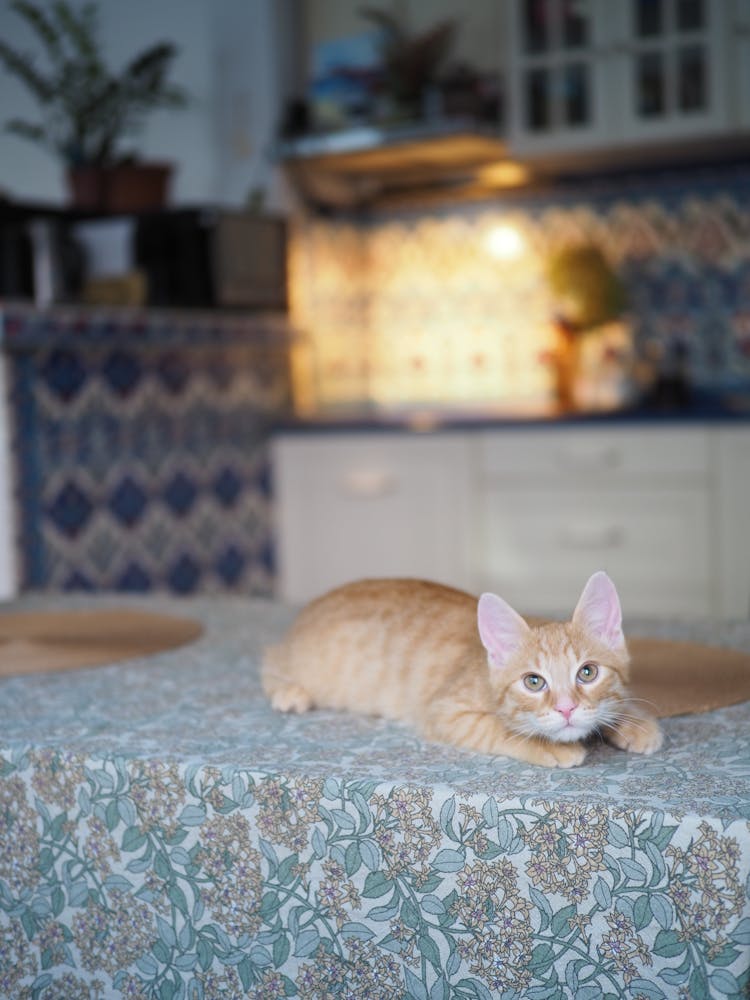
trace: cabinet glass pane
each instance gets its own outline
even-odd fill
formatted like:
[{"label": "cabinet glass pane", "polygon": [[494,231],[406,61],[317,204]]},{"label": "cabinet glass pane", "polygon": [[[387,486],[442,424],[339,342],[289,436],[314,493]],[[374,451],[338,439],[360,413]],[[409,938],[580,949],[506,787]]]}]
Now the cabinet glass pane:
[{"label": "cabinet glass pane", "polygon": [[677,9],[677,26],[679,31],[695,31],[702,30],[705,26],[705,5],[704,0],[678,0]]},{"label": "cabinet glass pane", "polygon": [[666,98],[664,55],[659,52],[648,52],[638,56],[636,64],[636,109],[639,116],[646,118],[662,115],[665,111]]},{"label": "cabinet glass pane", "polygon": [[562,39],[564,48],[579,48],[589,44],[590,28],[590,0],[562,0]]},{"label": "cabinet glass pane", "polygon": [[706,110],[708,104],[706,64],[706,54],[703,46],[696,44],[680,48],[678,52],[678,107],[685,112]]},{"label": "cabinet glass pane", "polygon": [[641,39],[661,35],[664,30],[664,5],[663,0],[636,0],[634,11],[635,15],[634,34]]},{"label": "cabinet glass pane", "polygon": [[523,47],[526,53],[539,53],[547,51],[550,46],[550,25],[552,0],[523,0],[522,7],[522,27]]},{"label": "cabinet glass pane", "polygon": [[550,73],[547,69],[539,68],[526,71],[524,92],[525,98],[525,126],[532,131],[540,131],[549,128],[551,123]]},{"label": "cabinet glass pane", "polygon": [[563,114],[565,122],[570,125],[582,125],[587,123],[590,117],[589,106],[589,92],[588,69],[584,63],[566,65],[563,70]]}]

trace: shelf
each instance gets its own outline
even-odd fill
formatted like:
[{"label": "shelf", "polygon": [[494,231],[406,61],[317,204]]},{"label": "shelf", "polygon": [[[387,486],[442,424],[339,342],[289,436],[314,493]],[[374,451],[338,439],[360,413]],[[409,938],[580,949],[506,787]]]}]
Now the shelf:
[{"label": "shelf", "polygon": [[497,131],[470,123],[453,122],[386,129],[366,127],[320,136],[312,135],[281,146],[279,157],[304,200],[313,207],[347,210],[409,206],[489,197],[515,187],[545,188],[552,184],[576,183],[597,179],[629,176],[634,172],[671,170],[722,163],[745,163],[750,152],[750,133],[707,139],[624,144],[615,148],[550,152],[541,157],[517,160]]},{"label": "shelf", "polygon": [[389,129],[366,127],[320,136],[310,136],[282,145],[278,155],[305,199],[323,205],[350,207],[428,195],[450,188],[452,192],[479,185],[485,192],[501,187],[515,186],[528,181],[528,173],[522,166],[509,159],[506,145],[495,130],[461,122],[447,122],[438,124],[403,126]]}]

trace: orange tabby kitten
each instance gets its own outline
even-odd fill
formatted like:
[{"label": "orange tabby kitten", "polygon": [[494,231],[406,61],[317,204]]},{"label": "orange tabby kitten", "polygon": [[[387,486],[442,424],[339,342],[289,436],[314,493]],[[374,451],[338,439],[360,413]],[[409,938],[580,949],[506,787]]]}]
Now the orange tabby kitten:
[{"label": "orange tabby kitten", "polygon": [[405,579],[365,580],[340,587],[311,602],[302,610],[283,642],[267,651],[262,672],[263,687],[276,710],[302,712],[314,706],[350,710],[407,721],[427,739],[552,767],[569,767],[581,764],[587,753],[582,741],[597,730],[618,747],[648,754],[660,748],[662,739],[657,720],[629,702],[627,688],[629,659],[622,630],[620,604],[614,585],[605,573],[597,572],[588,580],[570,622],[530,626],[502,598],[484,593],[478,601],[466,593],[429,582]]}]

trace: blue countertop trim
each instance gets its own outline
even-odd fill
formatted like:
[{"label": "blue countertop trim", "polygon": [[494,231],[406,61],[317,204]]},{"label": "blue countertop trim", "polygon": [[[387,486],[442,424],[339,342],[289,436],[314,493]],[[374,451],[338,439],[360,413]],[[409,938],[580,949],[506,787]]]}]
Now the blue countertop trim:
[{"label": "blue countertop trim", "polygon": [[750,425],[750,387],[744,390],[721,392],[694,390],[687,406],[670,408],[644,404],[605,413],[572,413],[550,416],[534,417],[460,413],[447,409],[429,408],[396,414],[367,412],[304,418],[290,418],[277,421],[273,429],[275,433],[407,432],[424,433],[502,429],[550,429],[568,427],[645,426],[683,426],[701,424],[715,424]]}]

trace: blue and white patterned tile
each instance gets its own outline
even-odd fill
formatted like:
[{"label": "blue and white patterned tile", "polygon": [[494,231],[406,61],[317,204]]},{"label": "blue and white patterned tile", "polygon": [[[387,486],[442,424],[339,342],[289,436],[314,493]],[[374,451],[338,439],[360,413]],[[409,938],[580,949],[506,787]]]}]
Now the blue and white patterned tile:
[{"label": "blue and white patterned tile", "polygon": [[66,313],[56,326],[55,315],[16,314],[5,321],[5,342],[9,350],[15,418],[14,454],[19,488],[19,544],[24,587],[59,589],[167,590],[182,594],[226,590],[269,593],[273,583],[267,441],[270,418],[284,410],[289,396],[284,339],[274,345],[265,334],[254,344],[246,323],[214,328],[198,321],[180,327],[188,346],[163,322],[124,329],[108,319],[104,327]]}]

